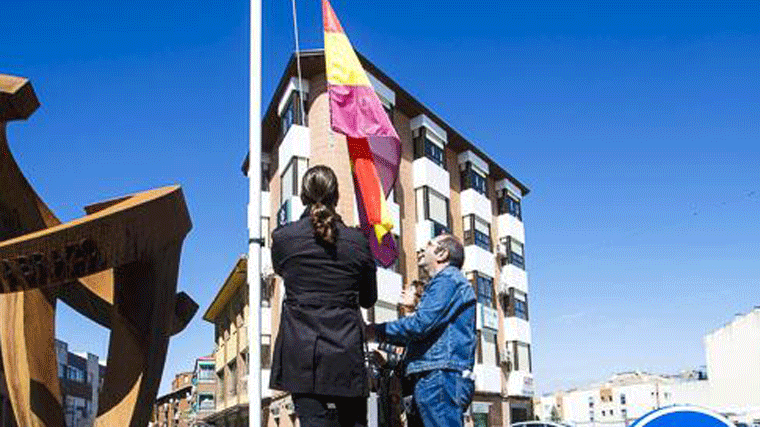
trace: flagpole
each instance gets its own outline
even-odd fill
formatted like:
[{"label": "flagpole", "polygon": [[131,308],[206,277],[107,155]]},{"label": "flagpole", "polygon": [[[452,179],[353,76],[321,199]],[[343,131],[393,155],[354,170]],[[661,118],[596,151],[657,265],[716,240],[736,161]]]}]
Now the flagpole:
[{"label": "flagpole", "polygon": [[249,248],[247,264],[247,274],[249,301],[248,347],[249,351],[248,366],[249,370],[247,383],[249,408],[249,427],[261,427],[262,413],[261,400],[261,277],[260,269],[262,240],[261,233],[261,91],[261,0],[250,0],[250,46],[249,69],[249,193],[248,214]]}]

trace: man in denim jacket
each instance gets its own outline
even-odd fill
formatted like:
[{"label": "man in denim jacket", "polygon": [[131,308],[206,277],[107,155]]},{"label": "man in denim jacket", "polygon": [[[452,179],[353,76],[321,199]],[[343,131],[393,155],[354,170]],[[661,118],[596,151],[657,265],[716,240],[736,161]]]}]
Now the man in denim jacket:
[{"label": "man in denim jacket", "polygon": [[[476,347],[476,297],[473,289],[460,270],[465,259],[462,244],[452,235],[440,235],[429,242],[424,250],[420,252],[418,263],[431,277],[414,314],[392,322],[367,326],[367,338],[407,346],[406,375],[414,381],[414,398],[419,416],[425,427],[463,426],[463,413],[471,402],[474,390],[474,378],[472,372]],[[415,417],[410,417],[410,427]]]}]

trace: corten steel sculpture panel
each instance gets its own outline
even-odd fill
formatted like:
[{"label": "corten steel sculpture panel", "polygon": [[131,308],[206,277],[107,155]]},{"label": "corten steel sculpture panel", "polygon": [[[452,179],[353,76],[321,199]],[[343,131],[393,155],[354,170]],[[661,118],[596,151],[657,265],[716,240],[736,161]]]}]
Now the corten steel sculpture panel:
[{"label": "corten steel sculpture panel", "polygon": [[160,383],[170,337],[183,329],[197,311],[198,305],[184,293],[176,294],[178,269],[182,242],[192,226],[181,189],[177,186],[161,188],[85,207],[85,217],[62,225],[25,179],[9,150],[5,131],[6,122],[28,118],[39,105],[30,83],[24,78],[0,75],[0,347],[10,398],[18,427],[65,427],[54,339],[56,302],[61,300],[83,315],[110,330],[107,366],[95,425],[99,427],[143,427],[147,425]]}]

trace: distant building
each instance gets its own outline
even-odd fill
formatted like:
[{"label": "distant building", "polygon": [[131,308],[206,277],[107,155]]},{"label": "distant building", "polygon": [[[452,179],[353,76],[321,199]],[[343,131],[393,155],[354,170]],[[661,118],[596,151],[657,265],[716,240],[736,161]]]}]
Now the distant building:
[{"label": "distant building", "polygon": [[198,420],[202,420],[215,412],[216,379],[215,358],[212,356],[198,358],[195,363],[195,367],[193,373],[193,387],[192,408],[191,413],[192,417]]},{"label": "distant building", "polygon": [[99,395],[102,388],[102,379],[105,373],[105,364],[101,363],[97,355],[86,353],[73,353],[68,350],[68,344],[60,340],[56,340],[55,344],[57,357],[59,377],[66,425],[70,427],[93,427],[97,412]]},{"label": "distant building", "polygon": [[195,420],[192,416],[193,392],[193,372],[185,372],[176,375],[172,383],[172,391],[158,398],[154,407],[152,427],[190,427],[194,426]]},{"label": "distant building", "polygon": [[[247,386],[248,344],[247,335],[248,313],[248,286],[246,282],[246,270],[247,262],[245,257],[241,257],[218,292],[203,318],[215,325],[215,335],[214,368],[216,383],[215,411],[204,419],[217,427],[248,427],[248,403]],[[269,349],[262,351],[263,391],[267,390],[269,362]],[[271,341],[262,337],[263,345]]]},{"label": "distant building", "polygon": [[559,420],[579,426],[591,426],[602,425],[612,427],[624,427],[630,425],[638,418],[655,409],[676,404],[694,404],[706,407],[707,401],[708,382],[703,371],[691,371],[677,375],[659,375],[640,372],[632,372],[617,374],[606,381],[579,388],[543,396],[538,401],[537,416],[544,421]]}]

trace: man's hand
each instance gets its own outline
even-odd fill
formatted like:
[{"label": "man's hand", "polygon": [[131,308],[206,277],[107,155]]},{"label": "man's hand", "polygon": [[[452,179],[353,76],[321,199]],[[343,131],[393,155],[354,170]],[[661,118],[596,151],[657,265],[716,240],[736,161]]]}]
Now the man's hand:
[{"label": "man's hand", "polygon": [[412,307],[412,309],[415,305],[415,290],[411,286],[402,290],[401,295],[401,303],[403,306]]}]

